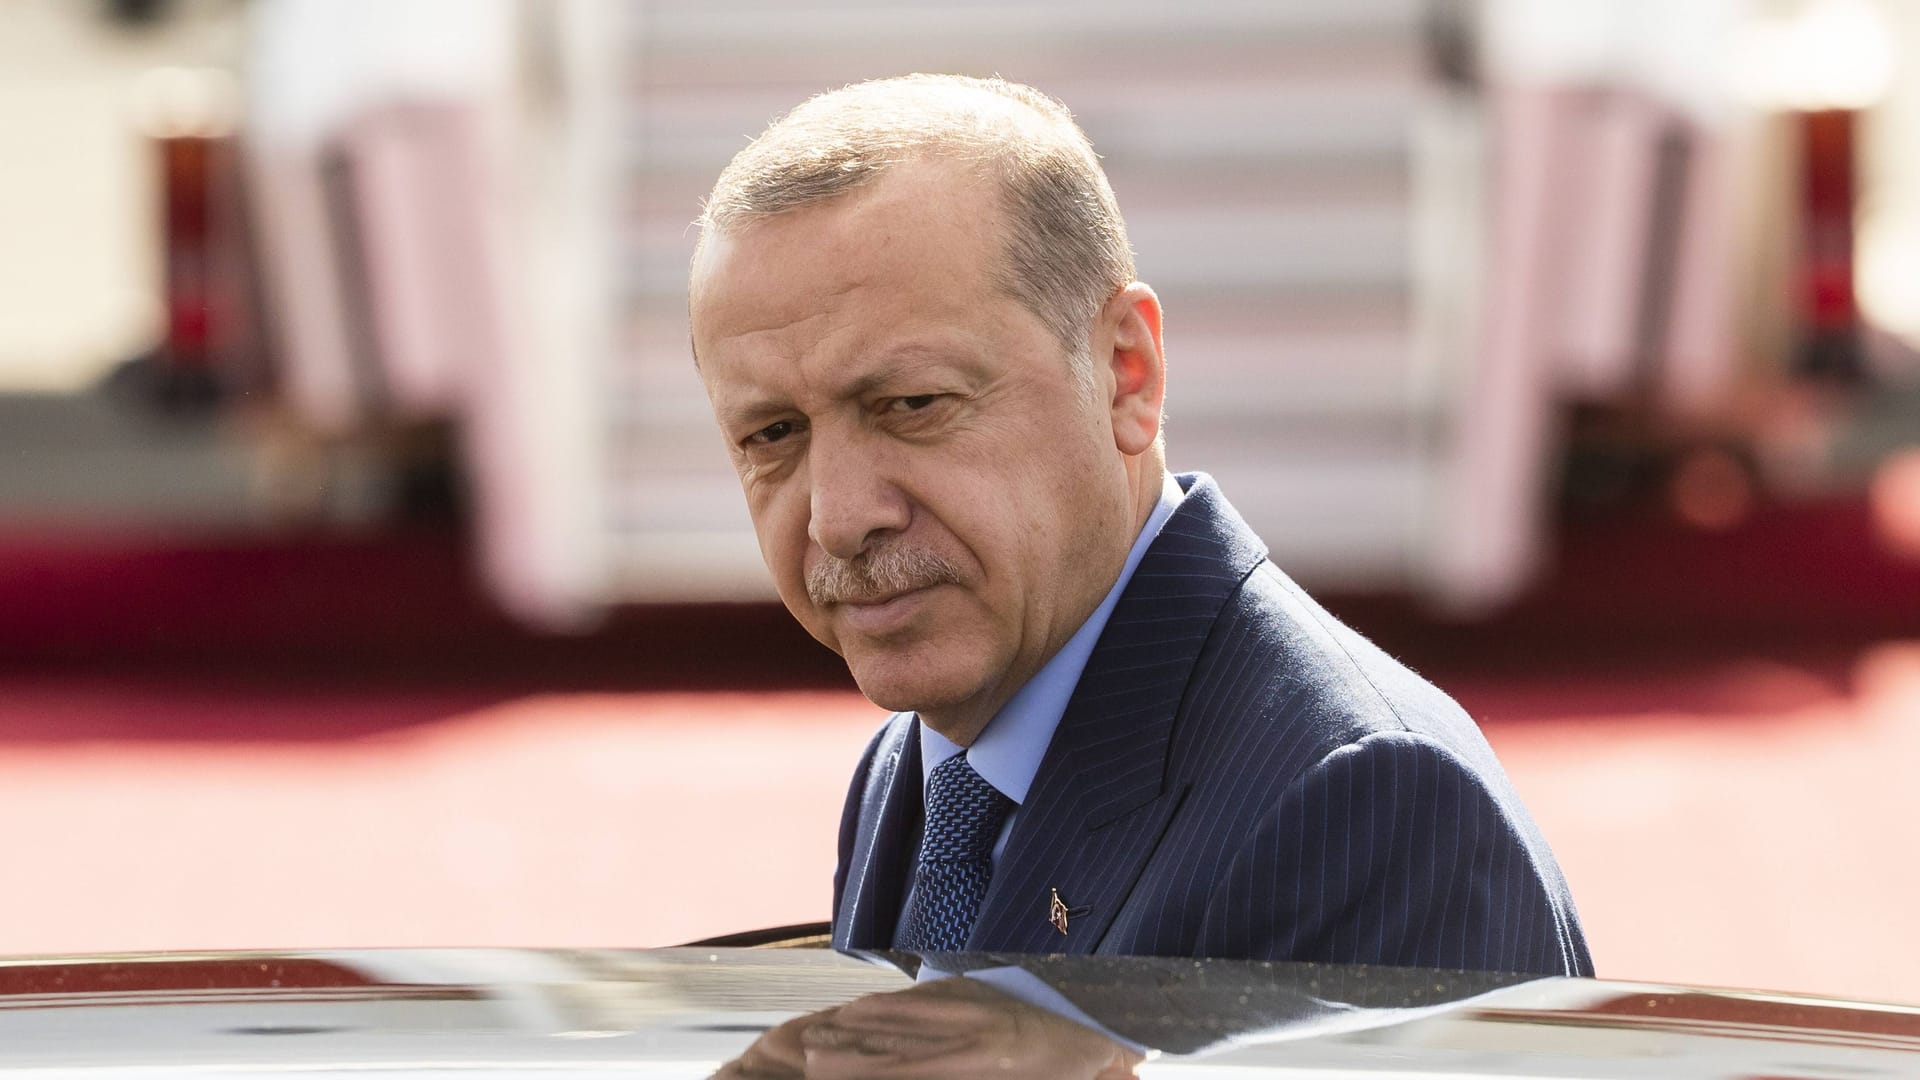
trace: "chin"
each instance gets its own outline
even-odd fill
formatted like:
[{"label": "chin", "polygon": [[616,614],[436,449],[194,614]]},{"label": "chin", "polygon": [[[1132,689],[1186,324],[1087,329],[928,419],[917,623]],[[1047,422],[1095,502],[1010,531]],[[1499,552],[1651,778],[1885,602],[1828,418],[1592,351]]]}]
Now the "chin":
[{"label": "chin", "polygon": [[918,656],[921,650],[892,651],[856,647],[843,652],[851,673],[861,692],[879,707],[895,712],[951,710],[978,696],[985,682],[977,663],[964,662],[949,653],[935,657]]}]

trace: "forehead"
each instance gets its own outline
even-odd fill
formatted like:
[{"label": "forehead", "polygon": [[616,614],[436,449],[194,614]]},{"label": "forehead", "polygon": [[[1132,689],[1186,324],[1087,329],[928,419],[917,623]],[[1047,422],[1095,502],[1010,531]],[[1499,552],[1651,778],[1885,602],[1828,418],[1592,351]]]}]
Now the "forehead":
[{"label": "forehead", "polygon": [[1000,252],[1000,214],[996,185],[961,163],[934,160],[903,163],[869,183],[828,200],[734,226],[704,238],[691,271],[690,303],[695,341],[784,326],[848,303],[871,308],[909,297],[916,306],[985,288]]}]

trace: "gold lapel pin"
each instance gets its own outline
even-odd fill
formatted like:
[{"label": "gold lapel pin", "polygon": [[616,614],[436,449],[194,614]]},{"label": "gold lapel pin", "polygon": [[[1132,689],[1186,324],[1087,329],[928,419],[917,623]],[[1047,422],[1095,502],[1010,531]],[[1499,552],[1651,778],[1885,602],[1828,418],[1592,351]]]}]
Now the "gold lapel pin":
[{"label": "gold lapel pin", "polygon": [[1056,888],[1050,888],[1049,922],[1062,935],[1066,935],[1068,931],[1068,921],[1069,911]]}]

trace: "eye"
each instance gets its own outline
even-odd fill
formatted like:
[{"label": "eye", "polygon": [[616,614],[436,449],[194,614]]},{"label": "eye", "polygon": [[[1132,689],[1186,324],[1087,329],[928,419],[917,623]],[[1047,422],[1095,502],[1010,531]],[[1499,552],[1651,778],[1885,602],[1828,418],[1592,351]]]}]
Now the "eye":
[{"label": "eye", "polygon": [[923,394],[892,398],[888,403],[889,412],[906,413],[920,411],[928,407],[938,400],[941,395],[935,394]]},{"label": "eye", "polygon": [[756,445],[769,445],[782,441],[796,432],[797,426],[793,421],[779,421],[755,432],[747,437],[746,442]]}]

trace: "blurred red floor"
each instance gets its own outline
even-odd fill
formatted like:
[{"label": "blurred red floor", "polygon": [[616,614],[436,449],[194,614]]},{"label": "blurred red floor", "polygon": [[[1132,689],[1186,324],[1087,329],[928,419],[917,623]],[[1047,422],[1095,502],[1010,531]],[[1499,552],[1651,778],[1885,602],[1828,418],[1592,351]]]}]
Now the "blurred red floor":
[{"label": "blurred red floor", "polygon": [[[78,674],[0,676],[0,855],[11,885],[0,897],[0,953],[127,949],[435,944],[651,945],[826,914],[835,819],[849,766],[880,714],[849,692],[515,694],[503,691],[388,688],[89,677]],[[1920,936],[1911,932],[1908,906],[1920,887],[1912,852],[1920,831],[1920,790],[1908,777],[1920,755],[1920,646],[1883,645],[1840,663],[1725,660],[1652,675],[1438,677],[1480,717],[1570,874],[1602,974],[1920,1001]]]}]

